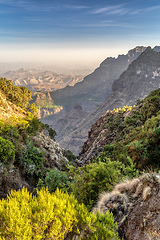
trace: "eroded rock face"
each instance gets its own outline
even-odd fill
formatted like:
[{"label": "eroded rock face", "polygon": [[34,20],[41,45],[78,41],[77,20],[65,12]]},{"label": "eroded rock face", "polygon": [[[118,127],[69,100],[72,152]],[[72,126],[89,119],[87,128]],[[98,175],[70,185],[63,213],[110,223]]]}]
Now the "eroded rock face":
[{"label": "eroded rock face", "polygon": [[58,143],[57,143],[49,137],[47,136],[42,132],[40,134],[33,137],[33,141],[35,142],[37,147],[40,148],[41,148],[45,155],[45,159],[47,167],[52,168],[56,168],[59,170],[65,170],[62,168],[66,168],[66,167],[69,163],[68,159],[65,157],[63,153],[65,151],[61,148],[60,148]]},{"label": "eroded rock face", "polygon": [[113,191],[109,193],[103,193],[100,197],[94,210],[95,211],[99,210],[104,213],[108,210],[113,211],[114,218],[117,223],[120,236],[125,240],[156,240],[160,239],[160,174],[153,172],[144,174],[139,178],[124,182],[116,185]]},{"label": "eroded rock face", "polygon": [[[33,191],[33,188],[35,188],[37,183],[37,178],[35,174],[33,174],[30,170],[30,175],[27,175],[25,170],[23,166],[22,165],[18,163],[10,164],[10,165],[6,167],[3,163],[0,163],[0,199],[6,197],[8,193],[12,190],[17,190],[23,188],[21,187],[26,187],[29,191]],[[44,152],[45,163],[43,164],[49,169],[57,169],[61,171],[66,170],[69,163],[68,159],[65,156],[65,150],[59,147],[59,144],[55,142],[55,141],[51,139],[42,132],[31,138],[30,141],[34,142],[36,147]],[[35,165],[33,164],[29,166],[31,171],[33,169],[33,173],[34,173],[34,169]],[[25,148],[25,144],[23,147]],[[76,160],[75,163],[76,165]]]}]

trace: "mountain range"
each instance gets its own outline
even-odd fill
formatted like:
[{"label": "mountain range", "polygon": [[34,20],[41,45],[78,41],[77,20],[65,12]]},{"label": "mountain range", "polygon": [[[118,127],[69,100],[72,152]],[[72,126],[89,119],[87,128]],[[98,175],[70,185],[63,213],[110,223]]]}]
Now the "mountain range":
[{"label": "mountain range", "polygon": [[8,79],[12,79],[13,82],[15,86],[24,86],[28,88],[30,90],[35,92],[36,91],[53,91],[59,89],[64,88],[68,85],[72,86],[76,84],[78,82],[82,81],[84,76],[82,75],[67,75],[54,73],[51,71],[47,71],[41,72],[35,69],[31,70],[27,70],[23,68],[19,69],[21,70],[13,71],[9,71],[2,74],[2,77],[4,77]]}]

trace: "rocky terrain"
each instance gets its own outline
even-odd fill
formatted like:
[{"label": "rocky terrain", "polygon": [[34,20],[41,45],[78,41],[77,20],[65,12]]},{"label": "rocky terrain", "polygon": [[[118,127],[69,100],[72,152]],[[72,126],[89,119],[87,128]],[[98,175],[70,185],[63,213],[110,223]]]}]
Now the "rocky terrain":
[{"label": "rocky terrain", "polygon": [[[6,172],[6,168],[0,162],[0,199],[7,196],[7,195],[11,190],[12,189],[16,190],[20,189],[24,186],[30,190],[31,192],[35,186],[36,180],[36,176],[35,178],[34,174],[29,177],[28,177],[22,166],[15,164],[10,165],[9,170],[7,175],[5,174]],[[45,166],[49,169],[53,169],[64,170],[69,163],[68,159],[65,157],[64,153],[64,149],[60,148],[58,143],[57,143],[48,136],[46,136],[43,132],[33,137],[30,141],[36,142],[36,146],[40,151],[40,149],[44,152],[45,162]],[[34,171],[35,166],[31,164],[29,167]],[[23,147],[25,148],[25,144]]]},{"label": "rocky terrain", "polygon": [[[82,109],[81,105],[75,104],[73,109],[67,114],[67,118],[62,119],[57,122],[57,128],[59,135],[63,132],[68,137],[64,138],[61,134],[61,141],[66,141],[66,143],[74,146],[73,150],[77,152],[80,142],[84,140],[85,132],[85,127],[89,126],[99,115],[101,116],[92,126],[89,132],[88,139],[84,144],[80,155],[79,160],[69,152],[59,146],[50,135],[50,130],[53,138],[53,130],[43,125],[34,114],[23,109],[6,100],[5,92],[10,93],[3,87],[0,91],[0,120],[1,124],[0,133],[0,140],[1,148],[0,155],[4,157],[0,159],[0,199],[5,198],[12,189],[19,190],[24,186],[31,192],[36,191],[35,187],[43,189],[46,178],[53,184],[53,170],[57,170],[57,174],[61,177],[59,186],[63,186],[65,190],[71,191],[75,194],[73,186],[78,189],[88,184],[89,198],[96,193],[97,188],[105,186],[101,173],[100,174],[97,182],[95,175],[100,173],[96,170],[98,166],[103,166],[105,170],[105,178],[110,190],[101,194],[93,210],[95,212],[99,211],[104,214],[108,209],[113,213],[114,219],[117,222],[119,235],[123,240],[156,240],[160,239],[160,174],[158,171],[160,168],[159,160],[160,154],[159,148],[160,98],[160,89],[150,93],[149,96],[135,106],[106,112],[106,110],[115,108],[124,104],[133,104],[136,100],[137,96],[143,97],[147,95],[147,92],[160,85],[160,54],[148,47],[128,68],[113,85],[112,91],[112,95],[108,97],[104,103],[96,107],[89,116],[87,112]],[[71,184],[69,189],[65,188],[64,179],[67,175]],[[152,168],[158,172],[151,171],[147,173],[140,175],[138,170],[152,169]],[[129,149],[125,160],[126,153],[125,148],[122,149],[122,141]],[[96,227],[101,229],[102,220],[100,215],[100,222]],[[119,149],[112,145],[118,143],[118,136],[121,144],[117,145]],[[14,101],[14,92],[12,88],[11,101]],[[48,96],[49,104],[53,103],[49,94]],[[120,179],[128,177],[125,181],[119,183]],[[7,146],[10,151],[5,150],[3,143]],[[128,139],[136,144],[129,145]],[[72,239],[78,239],[77,232]],[[116,176],[115,171],[117,174],[117,181],[111,178]],[[143,155],[142,159],[138,159],[138,155]],[[138,89],[141,85],[143,89],[143,95],[142,90]],[[10,155],[11,150],[16,155]],[[68,172],[69,164],[72,170]],[[76,121],[77,128],[73,127]],[[86,192],[82,192],[81,196],[86,194]],[[142,137],[139,142],[138,136]],[[115,169],[110,167],[116,165]],[[71,129],[74,129],[72,136]],[[83,166],[79,170],[78,166]],[[10,117],[15,116],[14,120]],[[119,157],[116,156],[116,150]],[[145,162],[145,168],[142,167]],[[80,180],[84,177],[84,181]],[[19,119],[16,123],[16,118]],[[108,144],[108,150],[106,144]]]},{"label": "rocky terrain", "polygon": [[16,71],[9,71],[5,73],[1,74],[1,76],[12,80],[15,86],[26,86],[29,90],[34,91],[52,91],[66,87],[67,85],[72,86],[79,82],[83,80],[83,76],[81,75],[77,76],[73,75],[67,75],[54,73],[50,71],[41,72],[35,69],[31,70],[26,70],[22,68],[20,70]]},{"label": "rocky terrain", "polygon": [[[57,135],[57,140],[60,144],[62,146],[71,150],[74,148],[73,154],[74,152],[77,156],[81,148],[75,148],[73,140],[74,140],[76,136],[76,145],[78,142],[78,146],[82,146],[84,139],[87,139],[88,133],[88,129],[90,129],[93,123],[109,110],[111,110],[118,107],[122,107],[126,105],[134,105],[138,99],[142,99],[148,95],[151,91],[160,87],[160,53],[148,47],[138,58],[129,65],[128,69],[121,74],[119,78],[114,82],[112,86],[112,90],[111,94],[107,97],[105,101],[97,106],[80,122],[65,135],[63,135],[63,139],[59,140]],[[56,130],[56,123],[51,126]],[[61,129],[65,126],[62,124]],[[62,119],[65,121],[65,118]]]},{"label": "rocky terrain", "polygon": [[115,219],[118,223],[119,231],[120,236],[125,240],[159,240],[160,238],[160,184],[160,174],[155,172],[151,173],[147,173],[143,175],[139,178],[129,181],[123,182],[115,186],[114,190],[109,193],[103,193],[100,197],[94,210],[94,211],[99,210],[104,213],[108,210],[112,211]]}]

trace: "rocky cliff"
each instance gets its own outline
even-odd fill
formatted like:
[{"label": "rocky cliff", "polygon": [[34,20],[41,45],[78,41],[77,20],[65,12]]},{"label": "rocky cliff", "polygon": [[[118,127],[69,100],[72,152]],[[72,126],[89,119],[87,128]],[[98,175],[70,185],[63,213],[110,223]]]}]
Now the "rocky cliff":
[{"label": "rocky cliff", "polygon": [[[105,101],[97,106],[75,127],[72,131],[68,132],[67,136],[63,135],[63,141],[58,141],[62,147],[66,137],[73,143],[68,145],[72,151],[72,145],[74,146],[73,139],[76,131],[77,136],[77,140],[79,136],[79,146],[82,145],[85,138],[87,139],[88,133],[88,129],[90,129],[92,125],[95,121],[101,117],[101,115],[105,114],[107,110],[111,110],[118,107],[122,107],[126,105],[134,105],[138,99],[142,99],[148,95],[151,91],[156,89],[160,87],[160,53],[148,47],[139,57],[130,64],[127,70],[122,73],[118,80],[113,83],[112,90],[111,94],[107,97]],[[78,154],[81,148],[77,148],[76,151],[74,149],[74,154]],[[80,140],[83,139],[83,141]],[[55,127],[56,129],[56,124]]]},{"label": "rocky cliff", "polygon": [[[36,188],[37,178],[34,173],[35,164],[30,164],[29,167],[31,171],[29,177],[24,168],[21,164],[17,164],[16,158],[14,163],[10,165],[8,169],[0,162],[0,199],[6,197],[7,195],[11,190],[12,189],[17,190],[23,188],[21,187],[25,187],[28,188],[32,192],[35,186]],[[46,136],[43,132],[38,134],[31,139],[29,140],[34,143],[35,143],[36,148],[40,151],[42,150],[44,153],[44,157],[45,161],[44,164],[46,168],[51,169],[66,170],[66,167],[69,166],[69,162],[67,158],[65,156],[65,150],[59,147],[59,144],[54,141],[48,136]],[[26,148],[25,143],[23,146],[24,150]]]},{"label": "rocky cliff", "polygon": [[109,94],[111,93],[112,83],[119,77],[122,72],[126,70],[130,63],[138,57],[145,49],[145,47],[136,47],[128,52],[126,55],[120,55],[116,58],[110,57],[103,61],[97,69],[92,73],[87,76],[80,82],[76,84],[72,87],[67,86],[66,88],[56,91],[51,93],[51,96],[56,105],[61,105],[69,111],[73,108],[75,103],[80,104],[85,111],[90,111],[95,105],[100,103],[104,101]]}]

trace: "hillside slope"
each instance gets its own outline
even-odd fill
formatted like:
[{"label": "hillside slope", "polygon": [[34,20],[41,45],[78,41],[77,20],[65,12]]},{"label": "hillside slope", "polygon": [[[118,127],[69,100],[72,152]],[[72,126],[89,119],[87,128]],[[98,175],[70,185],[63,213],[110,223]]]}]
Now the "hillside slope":
[{"label": "hillside slope", "polygon": [[[9,192],[13,189],[17,190],[25,186],[31,191],[35,188],[40,181],[45,178],[50,171],[56,169],[57,171],[64,170],[70,165],[70,163],[66,156],[69,156],[71,161],[74,159],[74,164],[76,164],[76,159],[72,154],[59,147],[59,144],[54,141],[55,131],[48,126],[41,123],[38,119],[35,114],[26,110],[32,107],[33,113],[34,111],[33,105],[28,104],[30,97],[30,92],[25,88],[14,87],[12,81],[1,78],[0,81],[0,149],[0,198],[6,197]],[[25,99],[25,105],[22,100]]]},{"label": "hillside slope", "polygon": [[10,116],[15,116],[16,118],[21,117],[25,117],[26,113],[27,112],[23,111],[24,110],[18,107],[12,103],[6,100],[6,97],[4,93],[0,90],[0,118],[6,119],[12,117]]}]

